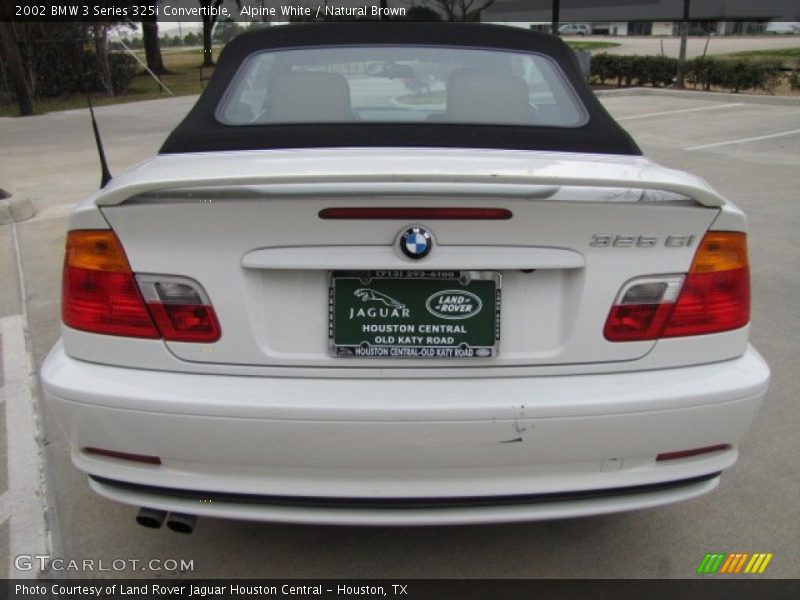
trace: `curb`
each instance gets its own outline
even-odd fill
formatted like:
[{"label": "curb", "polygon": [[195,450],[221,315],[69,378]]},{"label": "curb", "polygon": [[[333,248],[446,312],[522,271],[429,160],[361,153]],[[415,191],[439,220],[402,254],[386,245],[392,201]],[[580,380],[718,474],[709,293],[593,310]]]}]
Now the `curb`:
[{"label": "curb", "polygon": [[594,91],[595,95],[599,97],[654,95],[668,96],[686,98],[692,98],[700,100],[720,100],[730,102],[735,102],[770,105],[794,106],[800,108],[800,97],[759,95],[735,93],[713,92],[636,87]]},{"label": "curb", "polygon": [[36,213],[35,207],[29,198],[25,197],[20,198],[11,196],[0,188],[0,225],[5,225],[14,222],[19,222],[32,218]]}]

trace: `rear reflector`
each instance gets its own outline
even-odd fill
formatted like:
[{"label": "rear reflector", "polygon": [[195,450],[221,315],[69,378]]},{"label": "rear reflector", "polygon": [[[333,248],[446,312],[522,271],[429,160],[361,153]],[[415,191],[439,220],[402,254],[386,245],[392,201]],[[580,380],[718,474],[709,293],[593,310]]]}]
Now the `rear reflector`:
[{"label": "rear reflector", "polygon": [[731,447],[726,444],[720,444],[711,446],[693,449],[657,454],[656,461],[663,461],[680,459],[714,452],[727,450]]},{"label": "rear reflector", "polygon": [[143,338],[156,338],[160,337],[151,319],[137,286],[121,244],[112,230],[78,230],[69,232],[67,238],[62,285],[62,320],[70,328],[96,333]]},{"label": "rear reflector", "polygon": [[746,235],[739,232],[708,232],[700,243],[689,272],[685,277],[681,275],[641,278],[625,285],[611,309],[604,328],[604,337],[610,341],[641,341],[669,337],[688,336],[721,332],[741,328],[749,322],[750,295]]},{"label": "rear reflector", "polygon": [[423,207],[338,207],[324,209],[319,212],[319,218],[324,219],[348,219],[357,220],[372,219],[376,220],[389,219],[402,219],[406,220],[427,219],[458,220],[507,220],[513,217],[511,210],[494,208],[467,208],[451,207],[447,208]]},{"label": "rear reflector", "polygon": [[87,454],[91,454],[109,457],[124,460],[149,464],[160,465],[162,460],[157,456],[136,454],[116,451],[93,447],[87,447],[83,449]]}]

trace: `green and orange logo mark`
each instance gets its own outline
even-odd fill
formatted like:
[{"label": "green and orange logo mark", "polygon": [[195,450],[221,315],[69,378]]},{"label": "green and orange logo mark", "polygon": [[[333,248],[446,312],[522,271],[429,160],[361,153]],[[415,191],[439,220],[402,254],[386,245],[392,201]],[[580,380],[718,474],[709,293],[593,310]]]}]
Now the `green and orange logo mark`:
[{"label": "green and orange logo mark", "polygon": [[699,574],[763,574],[767,566],[773,557],[773,553],[707,553],[695,572]]}]

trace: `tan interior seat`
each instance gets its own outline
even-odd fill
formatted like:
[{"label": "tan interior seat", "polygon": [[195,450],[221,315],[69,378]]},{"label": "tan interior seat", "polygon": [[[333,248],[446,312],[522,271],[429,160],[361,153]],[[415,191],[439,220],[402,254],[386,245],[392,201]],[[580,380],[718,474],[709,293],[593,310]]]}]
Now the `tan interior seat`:
[{"label": "tan interior seat", "polygon": [[270,82],[270,94],[267,105],[267,114],[270,121],[279,122],[337,122],[353,120],[349,85],[346,78],[340,74],[323,72],[302,72],[300,73],[288,73],[277,76]]},{"label": "tan interior seat", "polygon": [[465,69],[453,72],[448,82],[447,91],[447,105],[446,120],[457,122],[496,123],[523,123],[530,122],[536,112],[530,104],[528,87],[523,79],[515,75],[472,70]]}]

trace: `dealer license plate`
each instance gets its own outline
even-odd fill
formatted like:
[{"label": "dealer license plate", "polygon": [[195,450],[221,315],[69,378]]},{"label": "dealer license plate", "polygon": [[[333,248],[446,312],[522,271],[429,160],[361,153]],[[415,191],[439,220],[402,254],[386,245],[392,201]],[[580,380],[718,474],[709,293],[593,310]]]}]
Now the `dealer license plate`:
[{"label": "dealer license plate", "polygon": [[329,295],[329,332],[331,353],[335,356],[398,358],[485,358],[495,356],[500,335],[501,275],[493,271],[338,271],[331,273]]}]

